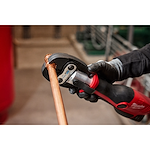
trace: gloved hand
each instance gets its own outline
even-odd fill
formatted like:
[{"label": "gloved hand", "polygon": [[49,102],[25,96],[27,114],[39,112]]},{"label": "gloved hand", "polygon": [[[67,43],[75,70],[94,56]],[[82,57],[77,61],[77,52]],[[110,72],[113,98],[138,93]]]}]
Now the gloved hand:
[{"label": "gloved hand", "polygon": [[[122,64],[120,60],[116,58],[116,59],[111,60],[113,61],[108,62],[101,60],[95,63],[88,65],[88,71],[93,74],[97,73],[99,78],[105,80],[110,83],[112,83],[120,79],[122,72]],[[92,102],[97,102],[100,97],[98,97],[98,96],[94,94],[90,95],[84,92],[80,92],[76,89],[72,89],[74,88],[70,89],[69,88],[69,92],[72,94],[77,93],[78,97],[80,98],[84,98],[84,99],[89,101]]]}]

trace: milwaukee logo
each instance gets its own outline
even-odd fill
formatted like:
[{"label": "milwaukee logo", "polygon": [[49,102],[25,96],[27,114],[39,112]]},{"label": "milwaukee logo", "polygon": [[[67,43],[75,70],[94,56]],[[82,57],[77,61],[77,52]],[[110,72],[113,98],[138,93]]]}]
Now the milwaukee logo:
[{"label": "milwaukee logo", "polygon": [[139,105],[135,103],[134,102],[131,106],[132,109],[142,109],[146,107],[143,105]]}]

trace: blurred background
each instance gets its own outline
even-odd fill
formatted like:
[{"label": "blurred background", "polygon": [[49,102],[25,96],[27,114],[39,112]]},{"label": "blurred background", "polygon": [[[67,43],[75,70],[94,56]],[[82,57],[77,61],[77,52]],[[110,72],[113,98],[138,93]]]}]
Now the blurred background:
[{"label": "blurred background", "polygon": [[[72,55],[84,61],[87,65],[102,59],[108,61],[115,57],[132,51],[137,50],[150,42],[150,26],[116,25],[115,26],[111,25],[20,25],[6,26],[0,26],[0,62],[1,67],[0,90],[0,123],[6,125],[58,125],[51,89],[49,82],[42,76],[41,69],[45,55],[49,53],[51,54],[59,52]],[[136,124],[149,124],[149,115],[145,116],[141,123],[137,123],[131,120],[121,116],[116,113],[113,107],[101,100],[96,103],[91,103],[83,99],[79,99],[76,95],[71,95],[67,89],[61,88],[65,109],[69,125],[113,125]],[[128,79],[119,83],[135,88],[149,97],[150,87],[149,83],[150,79],[149,74],[133,79]]]}]

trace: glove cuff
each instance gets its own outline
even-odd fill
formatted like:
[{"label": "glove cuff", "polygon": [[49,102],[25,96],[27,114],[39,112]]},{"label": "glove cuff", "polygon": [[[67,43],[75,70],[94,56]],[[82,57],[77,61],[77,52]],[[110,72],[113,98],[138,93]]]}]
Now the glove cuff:
[{"label": "glove cuff", "polygon": [[123,65],[121,61],[117,58],[116,58],[108,62],[107,63],[109,64],[117,70],[118,74],[118,80],[120,80],[123,73]]}]

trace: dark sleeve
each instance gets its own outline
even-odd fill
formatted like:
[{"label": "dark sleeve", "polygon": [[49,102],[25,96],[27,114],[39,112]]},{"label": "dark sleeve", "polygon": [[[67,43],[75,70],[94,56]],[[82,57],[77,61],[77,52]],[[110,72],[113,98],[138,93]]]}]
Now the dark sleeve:
[{"label": "dark sleeve", "polygon": [[127,54],[117,57],[122,63],[123,65],[123,71],[121,79],[122,80],[126,79],[130,77],[138,77],[144,74],[149,73],[150,73],[150,44],[147,44],[147,45],[140,49],[139,50],[135,50]]}]

